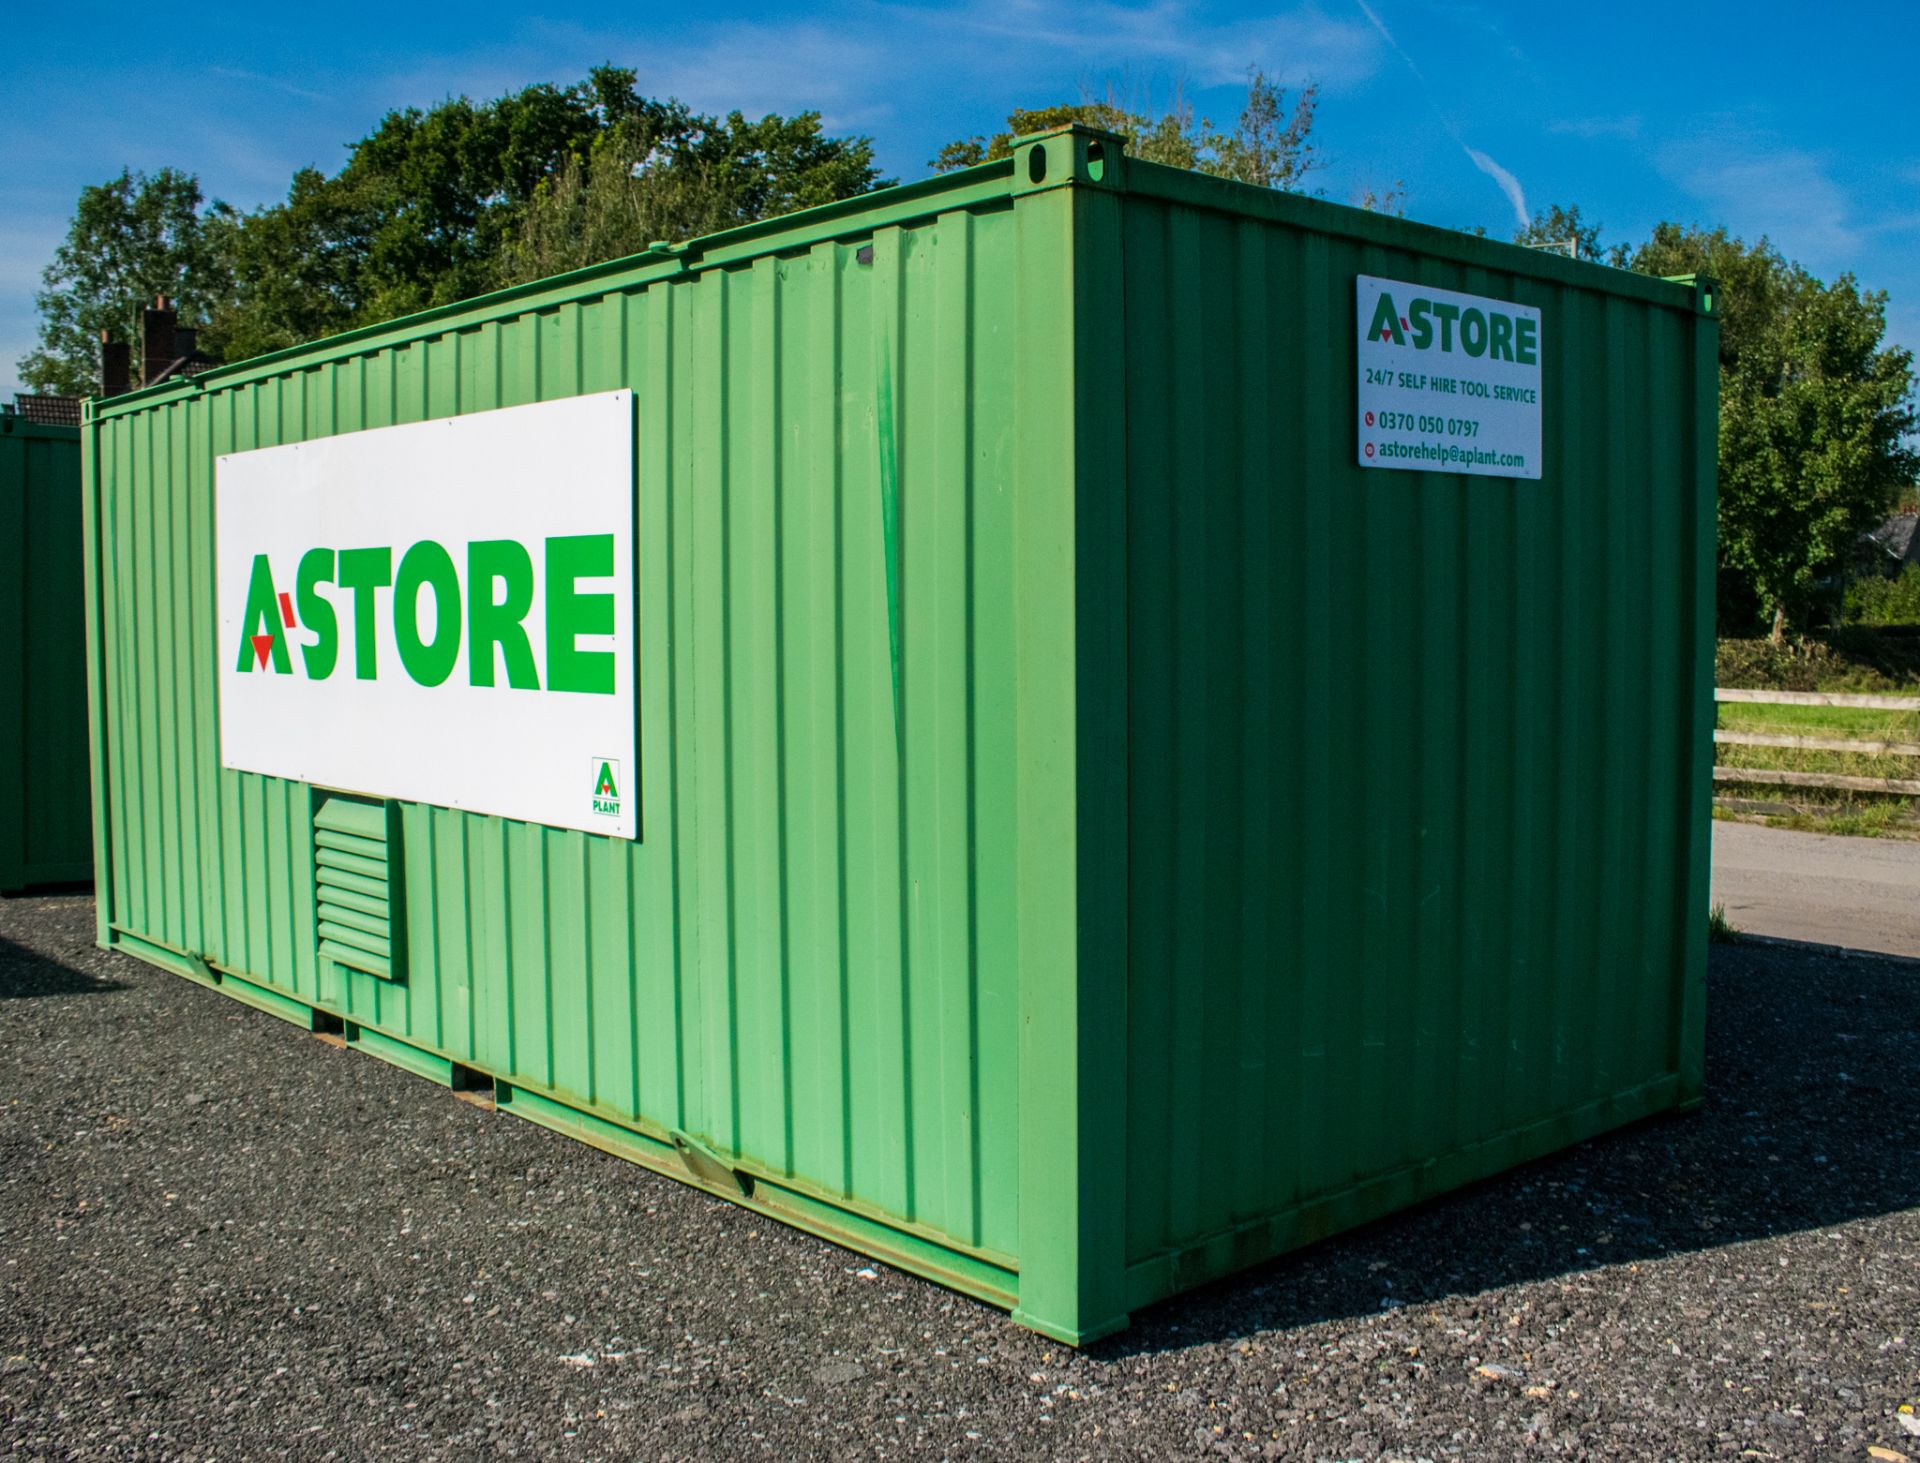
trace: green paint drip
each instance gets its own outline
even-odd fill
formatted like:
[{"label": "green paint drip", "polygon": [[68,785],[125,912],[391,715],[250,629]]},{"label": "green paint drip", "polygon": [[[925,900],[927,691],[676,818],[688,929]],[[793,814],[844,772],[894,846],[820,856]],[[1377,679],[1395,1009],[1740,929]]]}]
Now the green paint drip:
[{"label": "green paint drip", "polygon": [[894,715],[897,742],[903,741],[898,556],[898,474],[892,366],[892,347],[884,327],[877,337],[876,406],[880,500],[886,576],[887,605]]}]

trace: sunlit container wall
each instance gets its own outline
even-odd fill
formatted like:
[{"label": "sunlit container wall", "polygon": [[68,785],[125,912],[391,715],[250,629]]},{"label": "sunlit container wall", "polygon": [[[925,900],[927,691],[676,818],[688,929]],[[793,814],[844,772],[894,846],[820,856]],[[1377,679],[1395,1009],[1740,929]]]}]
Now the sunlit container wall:
[{"label": "sunlit container wall", "polygon": [[[86,429],[101,940],[447,1083],[488,1086],[501,1106],[988,1299],[1063,1340],[1089,1341],[1158,1297],[1699,1093],[1710,696],[1714,331],[1709,292],[1122,159],[1117,139],[1071,128],[1022,142],[1010,159],[370,329],[95,406]],[[372,814],[311,786],[221,768],[210,560],[216,455],[620,387],[635,391],[641,837],[629,842],[404,802]],[[1363,273],[1510,299],[1544,312],[1545,467],[1539,480],[1364,470],[1354,462],[1354,279]],[[405,979],[387,981],[320,956],[316,833],[391,862]]]}]

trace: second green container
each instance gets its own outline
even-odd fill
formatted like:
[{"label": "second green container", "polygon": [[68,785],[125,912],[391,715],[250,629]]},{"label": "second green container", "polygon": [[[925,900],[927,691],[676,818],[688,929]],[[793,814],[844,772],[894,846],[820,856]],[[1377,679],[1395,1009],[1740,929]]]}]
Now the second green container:
[{"label": "second green container", "polygon": [[9,414],[0,417],[0,894],[92,878],[91,805],[88,764],[85,628],[79,432],[75,427],[47,425]]}]

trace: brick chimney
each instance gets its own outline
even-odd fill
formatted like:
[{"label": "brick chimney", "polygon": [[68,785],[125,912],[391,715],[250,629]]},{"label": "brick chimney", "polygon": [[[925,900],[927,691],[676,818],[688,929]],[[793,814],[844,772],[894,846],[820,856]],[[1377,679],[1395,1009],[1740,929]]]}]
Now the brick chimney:
[{"label": "brick chimney", "polygon": [[156,305],[142,310],[142,349],[143,357],[141,385],[149,387],[164,379],[169,368],[179,356],[175,346],[176,316],[172,301],[163,295],[156,297]]},{"label": "brick chimney", "polygon": [[101,330],[101,397],[111,397],[126,393],[131,387],[130,373],[131,367],[130,348],[127,343],[112,340],[110,331]]}]

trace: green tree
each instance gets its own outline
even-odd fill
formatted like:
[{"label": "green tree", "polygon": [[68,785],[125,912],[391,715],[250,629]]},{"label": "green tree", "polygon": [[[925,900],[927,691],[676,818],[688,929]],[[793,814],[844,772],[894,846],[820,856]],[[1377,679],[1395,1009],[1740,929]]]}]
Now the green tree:
[{"label": "green tree", "polygon": [[584,156],[572,155],[536,189],[500,256],[500,276],[505,284],[536,279],[640,251],[655,241],[676,241],[857,195],[882,185],[867,137],[835,138],[823,134],[818,113],[748,119],[736,111],[723,120],[696,114],[677,103],[658,104],[631,95],[631,73],[618,73],[631,104],[614,107],[608,127],[593,139]]},{"label": "green tree", "polygon": [[1405,181],[1397,179],[1383,189],[1377,189],[1370,180],[1359,188],[1353,198],[1354,205],[1366,211],[1376,212],[1395,217],[1405,217],[1408,191]]},{"label": "green tree", "polygon": [[957,140],[944,146],[929,163],[935,171],[947,171],[1009,156],[1014,138],[1076,121],[1123,136],[1129,156],[1266,187],[1298,192],[1310,174],[1323,167],[1313,135],[1318,103],[1318,88],[1312,84],[1291,93],[1256,68],[1249,72],[1248,97],[1232,129],[1221,129],[1177,95],[1165,111],[1131,104],[1109,92],[1108,99],[1013,111],[1002,132]]},{"label": "green tree", "polygon": [[879,183],[868,139],[826,137],[816,115],[715,118],[638,94],[631,69],[603,66],[575,86],[536,85],[484,104],[457,97],[430,108],[395,111],[350,148],[346,164],[332,177],[310,168],[296,174],[286,200],[246,216],[229,244],[233,289],[215,316],[216,336],[231,356],[246,356],[472,297],[491,288],[634,252],[657,238],[680,238],[863,192]]},{"label": "green tree", "polygon": [[66,236],[42,276],[44,288],[35,295],[39,316],[39,345],[17,363],[22,378],[31,390],[83,396],[99,391],[99,338],[104,329],[121,339],[137,343],[141,308],[164,294],[176,300],[182,320],[199,321],[225,290],[224,242],[233,230],[233,215],[223,204],[206,202],[194,175],[165,167],[152,175],[126,171],[108,182],[83,188]]},{"label": "green tree", "polygon": [[1524,246],[1567,252],[1571,257],[1592,262],[1604,262],[1616,267],[1628,267],[1631,251],[1624,245],[1602,246],[1601,226],[1584,218],[1578,205],[1565,206],[1554,204],[1544,210],[1536,212],[1529,223],[1513,235],[1513,242]]},{"label": "green tree", "polygon": [[471,297],[496,284],[498,255],[515,219],[539,184],[604,126],[600,97],[593,81],[563,88],[541,83],[484,104],[457,97],[428,108],[390,111],[370,133],[349,147],[347,163],[332,177],[310,168],[296,173],[285,201],[261,209],[243,219],[229,247],[233,289],[215,315],[216,334],[231,356],[249,355]]},{"label": "green tree", "polygon": [[233,229],[225,243],[230,289],[214,309],[210,334],[229,359],[241,359],[288,347],[353,326],[361,304],[360,266],[364,251],[359,236],[360,215],[346,190],[311,167],[295,173],[286,202],[257,210]]},{"label": "green tree", "polygon": [[1886,294],[1861,291],[1850,274],[1826,285],[1779,254],[1764,238],[1751,247],[1720,229],[1705,231],[1667,223],[1633,255],[1632,267],[1656,275],[1704,273],[1717,279],[1721,332],[1720,357],[1719,565],[1722,624],[1765,619],[1777,644],[1790,623],[1803,624],[1838,579],[1852,545],[1916,482],[1920,459],[1904,440],[1915,429],[1911,351],[1884,344]]}]

